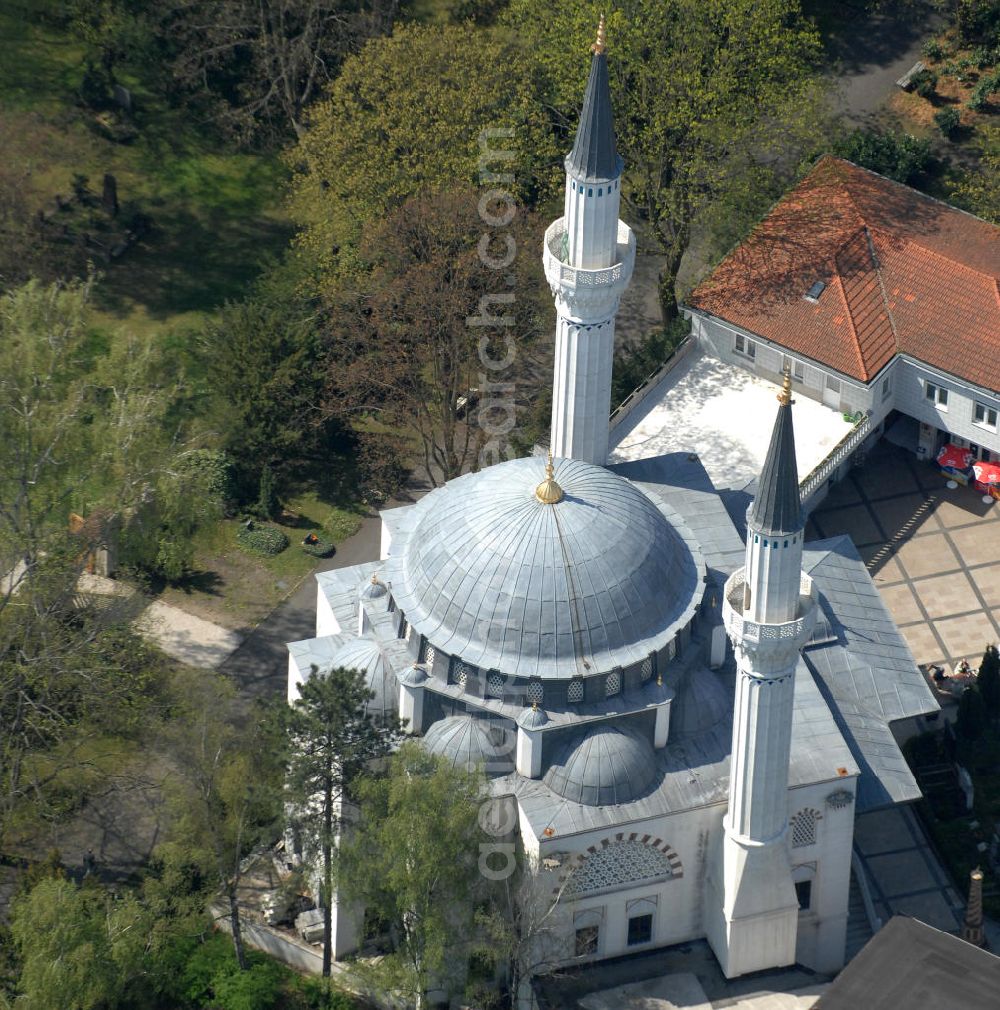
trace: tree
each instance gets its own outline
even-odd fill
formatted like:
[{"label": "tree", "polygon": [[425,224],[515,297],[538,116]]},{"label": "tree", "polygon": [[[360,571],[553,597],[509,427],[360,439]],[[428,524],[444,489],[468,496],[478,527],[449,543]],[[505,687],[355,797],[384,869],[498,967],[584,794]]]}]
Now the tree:
[{"label": "tree", "polygon": [[987,724],[987,714],[980,691],[971,686],[965,688],[960,697],[956,721],[956,731],[959,738],[967,742],[975,742],[982,736]]},{"label": "tree", "polygon": [[516,201],[527,205],[554,191],[556,152],[546,114],[536,92],[530,58],[508,33],[466,25],[438,27],[400,26],[391,37],[372,39],[359,53],[347,59],[338,78],[311,111],[309,127],[287,158],[293,169],[291,200],[294,215],[302,227],[298,241],[323,285],[355,270],[354,246],[365,225],[378,220],[413,196],[442,188],[478,183],[481,172],[495,174],[486,185],[511,191]]},{"label": "tree", "polygon": [[[435,484],[454,478],[477,463],[480,450],[497,426],[497,404],[488,392],[488,384],[500,379],[516,390],[519,404],[529,402],[538,383],[533,343],[540,329],[542,280],[539,262],[540,229],[534,219],[510,225],[511,245],[498,238],[496,245],[507,262],[502,280],[480,253],[483,223],[477,211],[477,193],[470,188],[455,188],[411,199],[366,231],[359,254],[373,266],[362,282],[363,290],[330,316],[334,323],[328,393],[329,409],[345,419],[363,412],[398,431],[417,431],[424,470]],[[489,310],[508,318],[512,326],[474,326],[468,320],[500,290],[514,293],[509,302]],[[473,401],[477,395],[480,414],[476,415]]]},{"label": "tree", "polygon": [[429,991],[455,989],[470,950],[473,902],[484,882],[477,869],[481,842],[488,840],[479,820],[483,777],[427,753],[416,741],[405,743],[391,759],[387,777],[368,777],[358,786],[359,818],[355,833],[343,844],[341,885],[347,895],[365,904],[366,909],[389,923],[396,936],[395,950],[371,969],[378,988],[423,1010]]},{"label": "tree", "polygon": [[[617,142],[626,165],[622,193],[631,215],[648,223],[650,235],[664,258],[659,295],[666,324],[677,315],[676,278],[696,221],[707,207],[724,208],[723,219],[739,214],[745,226],[757,218],[794,175],[800,161],[822,139],[823,104],[815,72],[820,55],[819,35],[803,18],[795,0],[627,0],[608,16],[607,34]],[[604,6],[596,2],[554,5],[537,0],[512,0],[504,20],[531,41],[531,53],[544,76],[544,102],[555,109],[564,129],[563,149],[567,149],[576,126],[588,65],[586,54]]]},{"label": "tree", "polygon": [[11,932],[20,954],[22,968],[18,986],[20,994],[15,1005],[30,1010],[48,1010],[56,1006],[72,1010],[89,1010],[135,1005],[131,1000],[144,979],[150,919],[140,902],[128,893],[115,898],[96,885],[79,887],[67,879],[50,878],[40,881],[30,891],[12,902]]},{"label": "tree", "polygon": [[291,132],[301,137],[306,108],[334,76],[344,56],[364,38],[391,30],[398,4],[395,0],[195,0],[171,0],[164,15],[163,35],[174,41],[173,75],[185,86],[213,97],[219,122],[245,141],[261,135],[274,139]]},{"label": "tree", "polygon": [[1000,126],[985,126],[980,128],[981,146],[979,163],[977,167],[962,174],[953,192],[956,202],[973,213],[995,224],[1000,224]]},{"label": "tree", "polygon": [[987,713],[990,718],[994,719],[1000,716],[1000,655],[995,645],[987,645],[979,669],[977,680],[977,686]]},{"label": "tree", "polygon": [[506,963],[510,1010],[523,1010],[534,1005],[531,980],[534,976],[552,973],[565,959],[566,922],[561,914],[565,908],[560,903],[572,880],[572,874],[564,874],[555,887],[552,874],[535,865],[523,851],[518,852],[517,871],[489,887],[487,906],[476,918],[484,931],[485,951]]},{"label": "tree", "polygon": [[321,323],[319,309],[305,301],[261,294],[250,301],[227,304],[203,334],[202,351],[216,397],[219,427],[223,430],[224,445],[234,462],[243,498],[252,502],[258,497],[265,468],[278,480],[299,464],[328,456],[337,428],[322,411],[322,396],[326,375],[326,354],[321,337]]},{"label": "tree", "polygon": [[245,727],[236,727],[235,690],[223,679],[200,671],[187,679],[182,691],[175,688],[179,708],[171,722],[167,735],[178,776],[173,780],[176,820],[172,834],[196,860],[201,852],[207,856],[208,876],[226,901],[235,954],[241,971],[248,967],[242,936],[238,894],[242,879],[244,858],[256,845],[274,840],[281,813],[282,751],[271,721],[261,712],[253,712]]},{"label": "tree", "polygon": [[398,726],[368,718],[365,707],[375,694],[367,688],[363,674],[357,671],[335,668],[321,676],[314,667],[312,676],[301,685],[299,696],[289,710],[286,723],[288,755],[286,784],[298,827],[316,849],[312,854],[321,878],[321,900],[324,912],[323,977],[330,977],[332,957],[332,909],[337,838],[343,826],[343,807],[352,799],[352,791],[360,775],[374,762],[386,755],[397,738]]},{"label": "tree", "polygon": [[911,185],[927,171],[932,160],[930,141],[907,134],[892,131],[882,132],[858,128],[835,144],[835,153],[839,156],[898,182]]}]

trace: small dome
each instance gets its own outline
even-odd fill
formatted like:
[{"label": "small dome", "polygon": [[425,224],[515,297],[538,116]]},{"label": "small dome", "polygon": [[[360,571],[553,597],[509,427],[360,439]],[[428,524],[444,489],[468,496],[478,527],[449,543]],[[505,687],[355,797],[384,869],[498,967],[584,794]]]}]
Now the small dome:
[{"label": "small dome", "polygon": [[571,736],[557,753],[556,758],[544,777],[545,783],[555,792],[569,800],[591,806],[604,806],[629,802],[642,796],[654,780],[657,770],[657,758],[649,740],[638,731],[628,726],[604,724]]},{"label": "small dome", "polygon": [[531,729],[540,728],[549,722],[548,717],[545,711],[541,708],[529,707],[522,711],[517,720],[518,725],[526,729]]},{"label": "small dome", "polygon": [[382,652],[377,643],[370,638],[354,638],[346,642],[333,653],[329,665],[332,669],[338,667],[361,671],[370,690],[374,692],[375,697],[368,703],[367,710],[370,714],[385,716],[396,713],[398,707],[395,680]]},{"label": "small dome", "polygon": [[433,724],[423,737],[424,747],[429,753],[446,758],[454,767],[472,771],[481,765],[485,766],[488,773],[495,774],[506,769],[497,767],[501,761],[512,764],[509,756],[510,748],[491,741],[489,724],[468,714],[448,717]]},{"label": "small dome", "polygon": [[363,599],[373,600],[385,597],[388,591],[386,586],[378,579],[377,575],[373,573],[370,579],[363,582],[359,590],[359,597]]},{"label": "small dome", "polygon": [[399,683],[407,685],[414,686],[422,685],[428,678],[428,676],[425,669],[419,666],[410,666],[396,674]]}]

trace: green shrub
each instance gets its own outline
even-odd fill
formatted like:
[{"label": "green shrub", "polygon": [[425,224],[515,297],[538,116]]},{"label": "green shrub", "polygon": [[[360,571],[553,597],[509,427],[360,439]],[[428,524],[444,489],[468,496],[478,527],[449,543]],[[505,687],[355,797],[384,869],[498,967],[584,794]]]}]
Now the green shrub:
[{"label": "green shrub", "polygon": [[908,134],[891,132],[882,133],[869,130],[857,129],[835,145],[834,153],[863,167],[905,184],[909,184],[930,169],[932,160],[930,142],[924,139],[918,139]]},{"label": "green shrub", "polygon": [[925,98],[929,98],[935,94],[938,81],[938,76],[935,72],[925,69],[917,73],[912,79],[914,89],[918,95]]},{"label": "green shrub", "polygon": [[934,122],[944,137],[951,139],[961,125],[961,115],[958,109],[952,107],[948,107],[934,114]]},{"label": "green shrub", "polygon": [[181,469],[184,477],[194,485],[196,493],[202,494],[221,504],[225,510],[229,512],[237,497],[234,466],[230,457],[223,451],[200,449],[190,452],[181,462]]},{"label": "green shrub", "polygon": [[261,471],[259,483],[258,499],[254,511],[260,518],[269,519],[275,516],[279,508],[280,504],[277,492],[277,482],[275,473],[269,465],[265,464]]},{"label": "green shrub", "polygon": [[921,47],[921,51],[924,56],[930,59],[939,60],[944,56],[945,52],[944,46],[940,40],[935,37],[924,42]]},{"label": "green shrub", "polygon": [[329,557],[335,550],[334,543],[317,535],[316,543],[311,543],[304,540],[301,546],[304,553],[314,557],[321,558]]},{"label": "green shrub", "polygon": [[243,550],[250,554],[263,557],[274,556],[280,553],[288,547],[289,541],[285,533],[276,527],[268,525],[251,524],[242,526],[237,532],[237,541]]},{"label": "green shrub", "polygon": [[357,513],[341,508],[333,508],[330,512],[323,524],[323,529],[330,539],[335,543],[341,542],[357,533],[361,526],[362,519]]}]

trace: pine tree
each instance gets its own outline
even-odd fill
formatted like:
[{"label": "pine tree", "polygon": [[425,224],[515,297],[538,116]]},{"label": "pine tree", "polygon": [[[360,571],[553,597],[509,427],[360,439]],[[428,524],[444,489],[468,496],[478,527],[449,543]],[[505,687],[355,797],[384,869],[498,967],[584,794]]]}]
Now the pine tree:
[{"label": "pine tree", "polygon": [[1000,655],[995,645],[987,645],[978,673],[977,685],[987,712],[990,718],[996,718],[1000,713]]},{"label": "pine tree", "polygon": [[982,696],[975,687],[967,687],[962,693],[959,703],[956,725],[957,734],[962,741],[974,742],[981,737],[987,725],[987,716]]}]

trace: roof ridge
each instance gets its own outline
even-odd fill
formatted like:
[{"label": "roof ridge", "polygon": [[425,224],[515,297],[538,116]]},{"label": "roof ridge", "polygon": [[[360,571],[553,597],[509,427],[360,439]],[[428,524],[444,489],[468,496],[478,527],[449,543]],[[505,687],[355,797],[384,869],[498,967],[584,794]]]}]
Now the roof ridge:
[{"label": "roof ridge", "polygon": [[894,316],[890,307],[885,282],[882,273],[880,261],[872,238],[873,230],[865,223],[864,229],[880,291],[892,334],[896,352],[900,351],[900,344],[899,335]]}]

